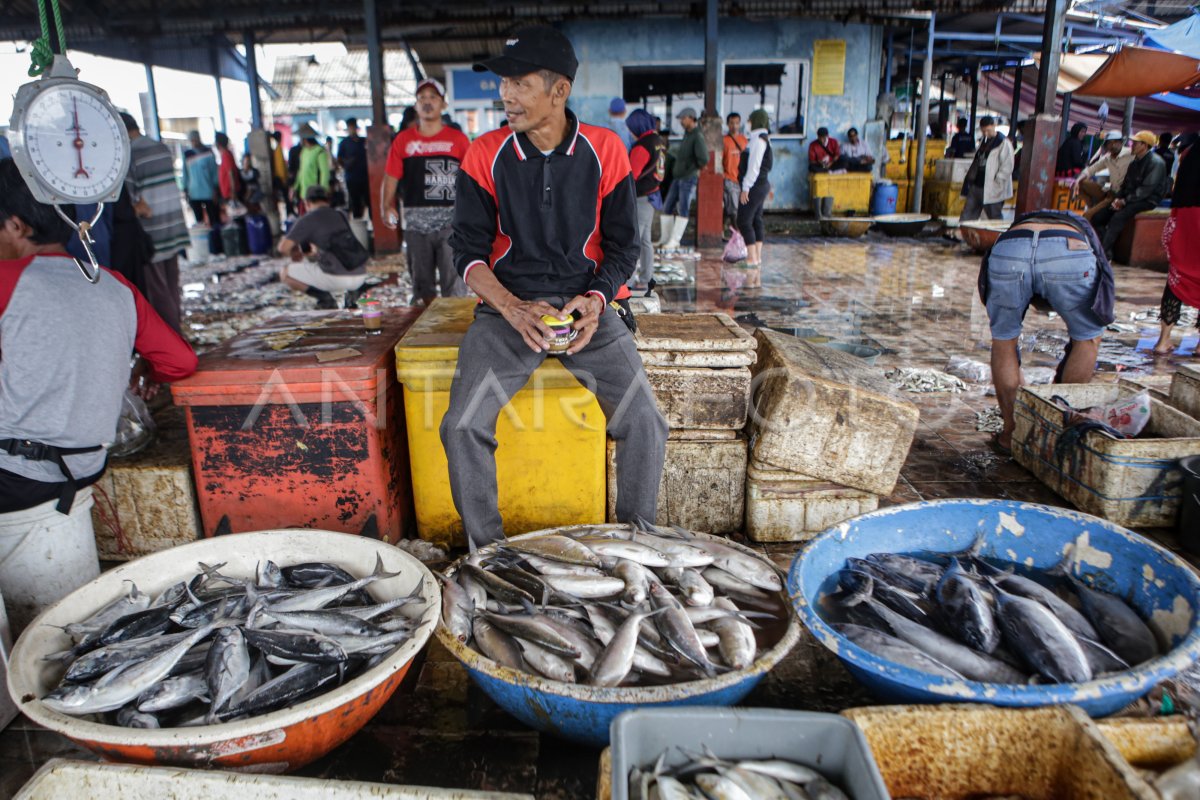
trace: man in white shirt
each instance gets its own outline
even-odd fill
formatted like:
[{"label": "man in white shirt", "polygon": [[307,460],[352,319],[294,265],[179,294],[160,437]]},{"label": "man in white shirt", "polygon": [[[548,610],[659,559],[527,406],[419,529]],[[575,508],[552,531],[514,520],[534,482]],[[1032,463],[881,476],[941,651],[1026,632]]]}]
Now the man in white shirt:
[{"label": "man in white shirt", "polygon": [[847,143],[842,149],[842,155],[845,160],[846,170],[853,172],[870,172],[875,161],[873,154],[869,146],[865,141],[860,139],[857,128],[852,128],[847,131]]},{"label": "man in white shirt", "polygon": [[[1131,149],[1125,146],[1125,137],[1121,131],[1116,130],[1106,133],[1101,149],[1077,177],[1071,194],[1081,194],[1089,207],[1083,215],[1090,220],[1096,213],[1109,206],[1121,187],[1133,157]],[[1108,175],[1107,181],[1102,178],[1097,180],[1098,174],[1107,171]]]}]

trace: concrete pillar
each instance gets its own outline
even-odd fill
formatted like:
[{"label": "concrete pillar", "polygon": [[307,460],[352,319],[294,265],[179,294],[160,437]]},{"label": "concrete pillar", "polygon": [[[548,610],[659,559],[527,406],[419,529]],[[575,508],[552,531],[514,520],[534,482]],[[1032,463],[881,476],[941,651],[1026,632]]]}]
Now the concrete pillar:
[{"label": "concrete pillar", "polygon": [[366,43],[368,51],[368,63],[372,108],[372,121],[374,125],[387,125],[385,82],[383,63],[383,48],[378,21],[376,0],[363,0]]},{"label": "concrete pillar", "polygon": [[936,13],[931,11],[928,26],[926,53],[922,69],[922,96],[917,125],[917,152],[914,167],[915,175],[911,200],[911,211],[918,214],[921,210],[927,142],[927,132],[932,84],[933,55],[935,39]]},{"label": "concrete pillar", "polygon": [[1061,113],[1062,117],[1061,125],[1060,142],[1065,141],[1070,128],[1070,116],[1073,97],[1073,93],[1064,93],[1062,104],[1062,109]]},{"label": "concrete pillar", "polygon": [[720,247],[723,233],[723,194],[724,176],[716,171],[716,165],[720,162],[722,150],[722,129],[718,99],[718,0],[705,0],[705,73],[704,80],[705,94],[704,103],[705,113],[700,128],[709,150],[709,163],[701,170],[697,190],[697,247]]},{"label": "concrete pillar", "polygon": [[1026,126],[1016,207],[1019,214],[1051,207],[1055,185],[1054,172],[1062,119],[1053,113],[1058,79],[1061,46],[1067,0],[1047,0],[1043,26],[1041,58],[1039,64],[1037,94],[1033,116]]},{"label": "concrete pillar", "polygon": [[249,91],[251,114],[251,128],[256,131],[264,128],[260,93],[260,87],[256,56],[256,36],[252,30],[246,30],[244,34],[244,47],[246,52],[247,78]]},{"label": "concrete pillar", "polygon": [[398,252],[401,246],[400,231],[387,228],[383,223],[387,213],[379,201],[387,158],[394,132],[388,124],[383,63],[383,50],[377,13],[376,0],[363,0],[364,16],[372,107],[372,124],[367,128],[366,147],[368,166],[374,251],[377,255]]},{"label": "concrete pillar", "polygon": [[1061,48],[1067,0],[1047,0],[1043,25],[1041,58],[1039,64],[1037,94],[1034,112],[1039,115],[1053,114],[1059,71]]},{"label": "concrete pillar", "polygon": [[1039,114],[1029,119],[1026,124],[1024,145],[1021,151],[1021,170],[1016,202],[1016,210],[1018,215],[1051,207],[1055,182],[1055,165],[1062,119],[1053,114]]},{"label": "concrete pillar", "polygon": [[271,198],[263,203],[263,211],[270,223],[270,227],[273,232],[280,230],[280,223],[277,204],[274,202],[273,171],[269,133],[260,126],[251,131],[248,138],[249,152],[251,156],[253,165],[259,172],[259,186],[264,198]]},{"label": "concrete pillar", "polygon": [[1122,130],[1124,137],[1127,139],[1132,136],[1133,120],[1136,98],[1130,97],[1126,99],[1123,117]]},{"label": "concrete pillar", "polygon": [[697,193],[697,211],[696,215],[698,247],[718,247],[722,245],[723,222],[723,199],[724,175],[717,171],[716,164],[720,161],[722,154],[723,129],[720,117],[707,115],[700,125],[709,153],[709,163],[700,171]]},{"label": "concrete pillar", "polygon": [[937,138],[943,137],[947,128],[948,107],[945,97],[945,93],[946,75],[944,71],[940,74],[939,91],[939,100],[937,120],[938,132]]},{"label": "concrete pillar", "polygon": [[[886,46],[886,56],[884,72],[884,92],[889,94],[892,90],[893,48],[893,31],[890,27],[887,29]],[[888,120],[889,124],[892,121]]]}]

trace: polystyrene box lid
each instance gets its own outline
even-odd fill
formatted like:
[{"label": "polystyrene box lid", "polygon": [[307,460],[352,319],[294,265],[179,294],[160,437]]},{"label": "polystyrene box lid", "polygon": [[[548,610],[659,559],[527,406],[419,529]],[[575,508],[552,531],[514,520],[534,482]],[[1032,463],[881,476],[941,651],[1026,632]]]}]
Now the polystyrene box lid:
[{"label": "polystyrene box lid", "polygon": [[656,314],[639,316],[635,342],[639,350],[660,351],[707,351],[718,352],[741,351],[754,351],[757,345],[753,337],[734,322],[728,315],[721,313],[694,313],[690,314]]},{"label": "polystyrene box lid", "polygon": [[478,301],[473,298],[438,298],[428,305],[421,317],[413,323],[395,346],[395,357],[397,365],[411,363],[444,362],[452,366],[457,360],[459,347],[472,321]]},{"label": "polystyrene box lid", "polygon": [[[356,391],[374,391],[383,370],[389,370],[393,345],[422,313],[420,308],[384,309],[381,335],[367,335],[361,318],[351,311],[293,312],[276,317],[256,328],[243,332],[202,356],[195,374],[172,385],[173,396],[181,405],[211,405],[213,395],[226,391],[243,392],[248,387],[260,387],[272,382],[296,386],[317,386],[332,380],[342,387]],[[355,350],[359,354],[328,361],[319,361],[319,355],[347,348]]]}]

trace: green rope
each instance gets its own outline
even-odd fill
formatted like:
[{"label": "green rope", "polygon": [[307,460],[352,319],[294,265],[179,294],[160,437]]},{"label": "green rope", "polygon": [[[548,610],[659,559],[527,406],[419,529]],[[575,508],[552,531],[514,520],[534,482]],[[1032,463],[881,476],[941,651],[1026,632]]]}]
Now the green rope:
[{"label": "green rope", "polygon": [[60,0],[37,0],[40,27],[42,35],[32,42],[31,53],[31,65],[28,71],[29,77],[38,77],[47,71],[53,63],[55,52],[51,43],[50,26],[46,6],[48,1],[53,12],[53,19],[60,52],[66,53],[65,29],[63,25],[59,4]]}]

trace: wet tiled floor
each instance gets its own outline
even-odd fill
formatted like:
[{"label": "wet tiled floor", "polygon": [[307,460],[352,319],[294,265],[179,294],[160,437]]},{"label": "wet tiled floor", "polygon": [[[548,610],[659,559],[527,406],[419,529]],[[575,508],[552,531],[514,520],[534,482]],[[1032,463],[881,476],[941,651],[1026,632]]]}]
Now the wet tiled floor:
[{"label": "wet tiled floor", "polygon": [[[835,340],[864,343],[881,348],[880,368],[905,366],[944,369],[952,355],[988,361],[987,317],[974,291],[979,259],[959,243],[938,238],[890,240],[872,237],[855,241],[809,238],[768,243],[759,288],[745,289],[747,276],[710,257],[676,264],[689,277],[686,283],[665,286],[666,310],[721,310],[748,325],[813,328]],[[449,653],[434,641],[379,716],[350,741],[300,772],[307,776],[533,793],[545,799],[593,797],[599,752],[545,737],[525,729],[484,697]],[[957,497],[1005,498],[1061,505],[1065,503],[1015,462],[994,456],[988,444],[990,435],[976,430],[976,414],[994,405],[983,384],[970,384],[964,393],[910,395],[923,412],[917,436],[895,490],[884,504]],[[793,653],[762,682],[746,702],[751,705],[832,711],[872,701],[829,652],[806,636]],[[1166,382],[1177,364],[1197,361],[1180,355],[1156,360],[1143,354],[1158,332],[1153,321],[1130,325],[1131,315],[1157,305],[1165,275],[1117,265],[1118,319],[1126,330],[1108,333],[1098,380],[1113,381],[1120,375],[1136,375],[1151,383]],[[42,762],[53,756],[90,757],[66,740],[19,719],[0,735],[0,797],[10,796]],[[1031,310],[1026,320],[1026,366],[1054,366],[1053,356],[1036,351],[1053,342],[1037,333],[1062,334],[1062,322]],[[772,546],[768,552],[782,567],[791,562],[796,546]],[[1172,531],[1149,531],[1172,549],[1178,544]]]}]

